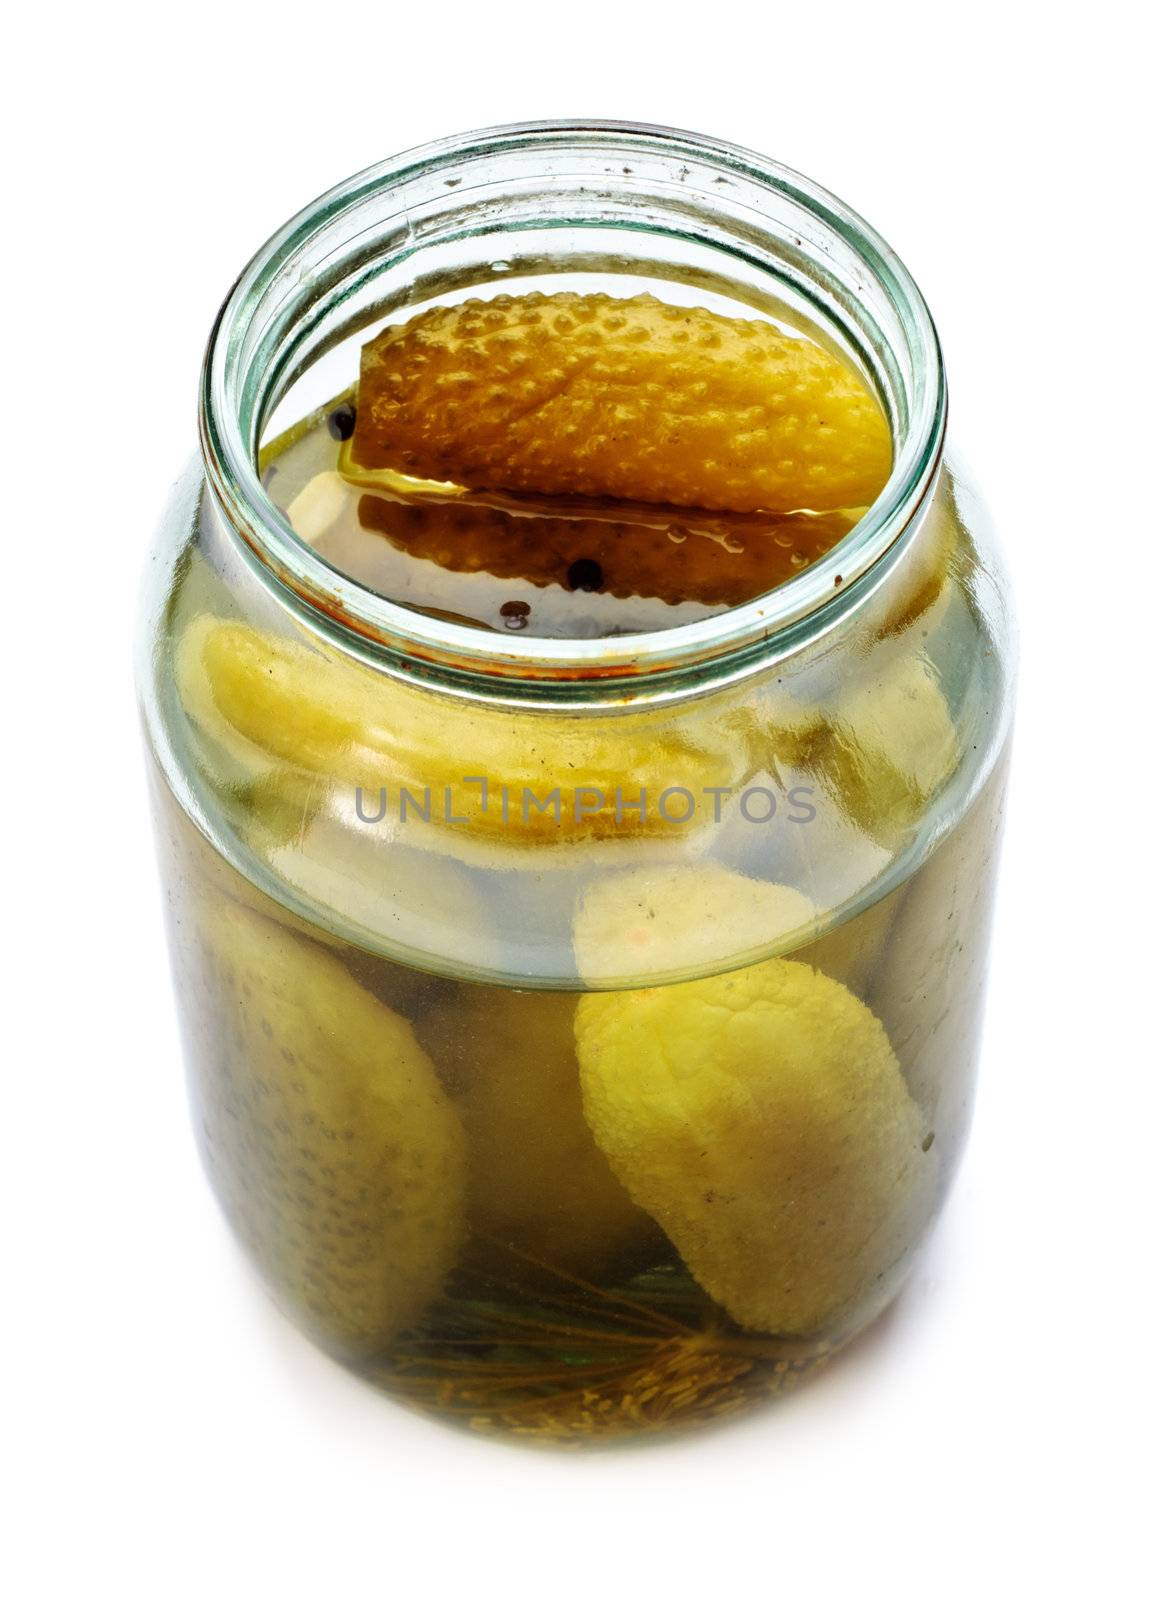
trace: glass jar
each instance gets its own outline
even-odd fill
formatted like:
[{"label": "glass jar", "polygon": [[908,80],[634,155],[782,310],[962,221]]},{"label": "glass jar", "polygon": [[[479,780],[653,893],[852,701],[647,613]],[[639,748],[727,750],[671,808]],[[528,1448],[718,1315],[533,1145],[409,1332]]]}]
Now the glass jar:
[{"label": "glass jar", "polygon": [[[945,452],[945,384],[938,342],[918,289],[882,240],[831,195],[762,157],[700,137],[638,126],[533,124],[443,141],[364,172],[310,205],[262,248],[234,287],[211,334],[201,396],[201,454],[177,487],[149,567],[139,677],[197,1137],[230,1222],[281,1303],[321,1344],[393,1394],[480,1430],[571,1442],[662,1430],[735,1412],[817,1365],[874,1318],[901,1286],[955,1173],[970,1117],[1012,697],[1013,625],[984,513]],[[264,487],[293,457],[264,443],[342,390],[367,327],[433,301],[554,284],[626,289],[627,279],[685,302],[773,311],[846,352],[870,378],[892,424],[895,464],[877,503],[832,551],[759,600],[651,631],[576,640],[481,628],[391,602],[337,569],[295,533]]]}]

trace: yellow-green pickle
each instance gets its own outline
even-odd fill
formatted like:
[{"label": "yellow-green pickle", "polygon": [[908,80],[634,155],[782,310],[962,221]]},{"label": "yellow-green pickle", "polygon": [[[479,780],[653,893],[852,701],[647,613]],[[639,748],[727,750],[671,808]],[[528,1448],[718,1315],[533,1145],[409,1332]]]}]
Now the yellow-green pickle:
[{"label": "yellow-green pickle", "polygon": [[913,282],[869,227],[807,181],[713,141],[651,129],[543,124],[450,140],[352,179],[264,247],[233,291],[210,343],[202,403],[203,456],[176,489],[147,582],[140,673],[167,917],[197,1135],[211,1183],[235,1232],[281,1306],[323,1347],[391,1396],[482,1434],[564,1445],[654,1436],[744,1412],[824,1362],[891,1302],[925,1242],[959,1162],[971,1114],[1011,711],[1013,646],[1006,591],[980,508],[944,452],[945,393],[938,342]]}]

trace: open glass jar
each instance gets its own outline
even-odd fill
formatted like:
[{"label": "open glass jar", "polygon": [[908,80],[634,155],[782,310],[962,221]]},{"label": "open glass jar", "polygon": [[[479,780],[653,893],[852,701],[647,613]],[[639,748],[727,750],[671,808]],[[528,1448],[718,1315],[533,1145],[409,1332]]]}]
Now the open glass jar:
[{"label": "open glass jar", "polygon": [[[314,203],[264,246],[236,284],[212,333],[203,379],[201,456],[177,487],[149,570],[139,668],[173,956],[198,1136],[213,1184],[234,1228],[283,1305],[318,1341],[392,1394],[483,1431],[573,1442],[668,1429],[737,1411],[815,1366],[876,1316],[900,1287],[956,1169],[970,1114],[1012,696],[1013,630],[984,516],[944,454],[945,388],[938,343],[918,289],[881,239],[833,197],[770,161],[708,139],[640,126],[536,124],[446,140],[362,173]],[[769,592],[735,605],[589,608],[572,633],[568,595],[499,607],[496,626],[431,592],[371,576],[304,525],[305,504],[336,525],[336,466],[361,342],[430,305],[561,288],[716,308],[806,331],[861,371],[889,418],[894,464],[878,499],[833,548]]]}]

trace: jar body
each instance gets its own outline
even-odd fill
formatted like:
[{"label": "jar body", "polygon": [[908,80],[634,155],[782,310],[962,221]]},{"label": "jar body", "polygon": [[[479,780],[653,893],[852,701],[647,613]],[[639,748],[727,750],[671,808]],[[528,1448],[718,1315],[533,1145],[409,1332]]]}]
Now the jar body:
[{"label": "jar body", "polygon": [[319,1341],[394,1394],[480,1428],[567,1439],[662,1428],[732,1412],[819,1362],[869,1322],[897,1292],[941,1204],[965,1142],[973,1090],[1010,715],[1012,638],[1004,587],[978,505],[946,465],[929,508],[884,582],[826,635],[737,679],[667,700],[522,705],[458,695],[416,673],[389,672],[295,620],[222,520],[196,468],[180,486],[160,538],[145,618],[142,681],[169,926],[196,1126],[212,1183],[239,1236],[285,1308]]}]

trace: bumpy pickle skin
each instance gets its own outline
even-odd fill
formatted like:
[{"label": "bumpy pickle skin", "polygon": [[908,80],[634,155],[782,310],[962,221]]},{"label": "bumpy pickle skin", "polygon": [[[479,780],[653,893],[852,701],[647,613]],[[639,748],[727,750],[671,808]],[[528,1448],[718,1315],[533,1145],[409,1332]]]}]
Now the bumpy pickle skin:
[{"label": "bumpy pickle skin", "polygon": [[584,718],[494,712],[378,677],[300,644],[239,623],[206,617],[195,620],[177,647],[177,676],[184,705],[194,721],[217,737],[220,726],[289,772],[316,773],[353,804],[357,786],[368,792],[373,807],[382,787],[395,813],[402,788],[421,806],[428,797],[431,823],[517,843],[583,839],[640,832],[672,837],[676,829],[653,805],[639,813],[633,803],[644,788],[654,797],[670,785],[688,790],[694,798],[693,824],[714,817],[713,787],[734,791],[750,772],[752,734],[728,716],[706,731],[706,744],[697,744],[673,730],[673,717],[655,712],[598,727]]},{"label": "bumpy pickle skin", "polygon": [[671,987],[583,996],[576,1025],[585,1114],[601,1147],[633,1198],[659,1222],[701,1286],[745,1329],[802,1338],[824,1337],[851,1312],[892,1294],[900,1266],[929,1219],[932,1179],[922,1116],[910,1097],[884,1030],[870,1011],[841,985],[800,962],[776,958],[744,970]]},{"label": "bumpy pickle skin", "polygon": [[188,925],[178,931],[177,948],[204,1155],[221,1202],[281,1299],[339,1354],[353,1358],[381,1350],[436,1297],[464,1242],[465,1141],[459,1117],[408,1024],[358,985],[333,956],[236,903],[219,899],[195,904]]},{"label": "bumpy pickle skin", "polygon": [[507,1255],[506,1271],[520,1273],[524,1265],[539,1265],[593,1282],[607,1281],[647,1262],[666,1248],[653,1221],[630,1200],[597,1145],[583,1114],[574,1032],[575,996],[563,993],[538,993],[463,986],[425,1014],[418,1025],[421,1037],[461,1110],[469,1143],[467,1219],[480,1242]]},{"label": "bumpy pickle skin", "polygon": [[746,512],[828,511],[871,504],[889,476],[893,446],[884,414],[858,375],[829,351],[763,321],[724,317],[704,309],[669,306],[646,294],[627,299],[565,293],[510,296],[431,309],[369,341],[362,353],[357,422],[351,452],[354,465],[474,488],[552,495],[578,495]]}]

